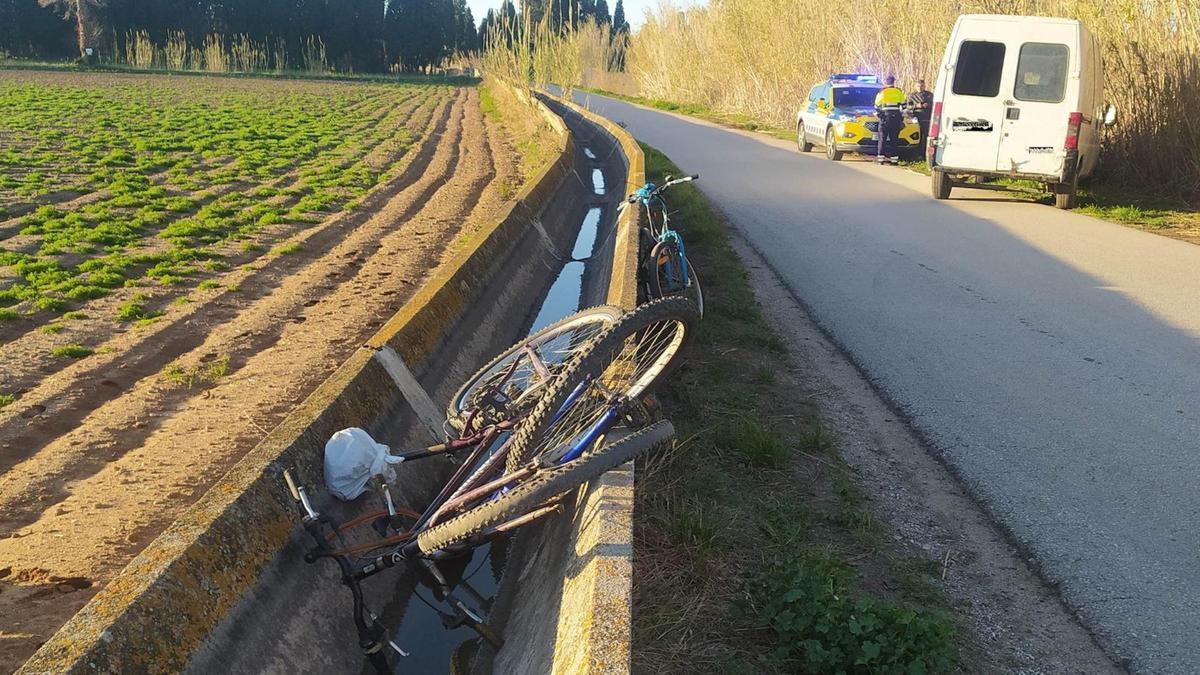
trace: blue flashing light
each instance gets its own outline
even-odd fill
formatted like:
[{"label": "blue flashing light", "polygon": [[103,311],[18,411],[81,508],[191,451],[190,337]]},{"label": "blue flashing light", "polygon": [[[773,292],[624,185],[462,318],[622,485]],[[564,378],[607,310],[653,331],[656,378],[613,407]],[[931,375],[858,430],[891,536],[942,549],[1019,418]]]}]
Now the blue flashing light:
[{"label": "blue flashing light", "polygon": [[830,76],[830,80],[870,83],[879,83],[878,76],[869,74],[849,73],[837,73]]}]

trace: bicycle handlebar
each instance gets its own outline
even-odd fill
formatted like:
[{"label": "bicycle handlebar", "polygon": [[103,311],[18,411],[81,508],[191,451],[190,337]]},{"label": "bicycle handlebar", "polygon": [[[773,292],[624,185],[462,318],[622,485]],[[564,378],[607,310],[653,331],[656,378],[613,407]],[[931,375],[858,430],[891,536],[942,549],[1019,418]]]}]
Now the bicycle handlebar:
[{"label": "bicycle handlebar", "polygon": [[667,181],[660,186],[656,186],[652,183],[647,183],[641,188],[628,196],[626,202],[631,204],[641,200],[647,200],[660,195],[672,186],[700,179],[699,173],[684,177],[673,179],[669,176]]}]

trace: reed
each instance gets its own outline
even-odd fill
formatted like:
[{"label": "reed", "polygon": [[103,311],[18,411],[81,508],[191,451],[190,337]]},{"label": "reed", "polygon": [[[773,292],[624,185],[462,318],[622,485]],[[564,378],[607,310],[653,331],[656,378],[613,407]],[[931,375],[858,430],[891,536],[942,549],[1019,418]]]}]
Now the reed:
[{"label": "reed", "polygon": [[797,0],[714,0],[707,6],[680,10],[664,0],[632,39],[627,63],[642,96],[705,105],[725,113],[741,113],[776,126],[793,126],[796,107],[811,85],[831,72],[851,70],[895,74],[903,86],[911,86],[919,76],[934,81],[947,37],[957,16],[964,13],[1001,13],[1075,17],[1082,20],[1102,40],[1106,70],[1106,99],[1118,107],[1120,124],[1105,132],[1103,171],[1113,178],[1137,182],[1154,192],[1200,202],[1200,124],[1195,113],[1200,107],[1200,5],[1192,0],[844,0],[837,3],[814,3]]},{"label": "reed", "polygon": [[304,70],[309,73],[322,73],[327,72],[328,68],[325,45],[319,36],[310,36],[302,42],[301,49],[301,56]]},{"label": "reed", "polygon": [[177,71],[189,69],[191,61],[192,50],[183,32],[177,31],[167,33],[167,40],[163,49],[166,69]]},{"label": "reed", "polygon": [[155,64],[156,48],[146,31],[131,31],[126,34],[124,46],[124,63],[136,68],[146,70],[153,68]]},{"label": "reed", "polygon": [[541,85],[554,83],[568,91],[589,81],[589,74],[615,70],[621,62],[623,42],[614,39],[610,27],[588,19],[577,26],[558,29],[552,26],[548,16],[538,25],[509,25],[503,20],[493,25],[485,41],[486,47],[479,61],[480,68],[489,74],[511,82]]}]

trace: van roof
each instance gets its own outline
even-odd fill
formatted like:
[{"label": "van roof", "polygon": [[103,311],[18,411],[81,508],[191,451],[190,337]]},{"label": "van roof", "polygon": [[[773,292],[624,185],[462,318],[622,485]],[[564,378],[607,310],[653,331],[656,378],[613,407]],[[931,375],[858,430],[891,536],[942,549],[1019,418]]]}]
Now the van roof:
[{"label": "van roof", "polygon": [[960,24],[969,21],[1023,23],[1054,23],[1068,25],[1082,26],[1081,20],[1062,17],[1053,17],[997,14],[966,14],[959,16],[957,22]]}]

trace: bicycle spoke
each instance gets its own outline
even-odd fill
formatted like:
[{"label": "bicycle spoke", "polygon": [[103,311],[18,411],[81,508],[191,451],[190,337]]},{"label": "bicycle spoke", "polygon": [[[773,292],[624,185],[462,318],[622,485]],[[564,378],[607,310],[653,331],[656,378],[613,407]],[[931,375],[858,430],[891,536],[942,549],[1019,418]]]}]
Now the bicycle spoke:
[{"label": "bicycle spoke", "polygon": [[562,412],[536,445],[530,457],[536,457],[559,451],[583,439],[609,411],[618,398],[615,394],[635,400],[654,379],[659,372],[668,365],[685,337],[685,326],[679,321],[661,321],[650,325],[625,341],[612,355],[605,370],[585,385],[585,389],[568,409]]}]

